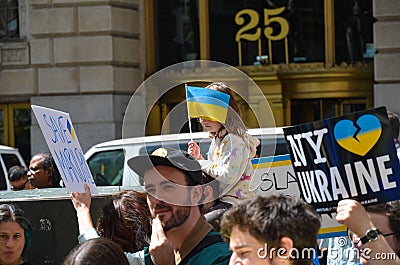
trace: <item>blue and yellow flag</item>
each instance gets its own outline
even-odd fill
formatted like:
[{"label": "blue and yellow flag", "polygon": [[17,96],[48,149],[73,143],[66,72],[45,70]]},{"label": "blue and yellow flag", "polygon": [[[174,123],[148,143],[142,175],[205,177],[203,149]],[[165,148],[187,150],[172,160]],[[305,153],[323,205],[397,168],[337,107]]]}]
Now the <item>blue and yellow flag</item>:
[{"label": "blue and yellow flag", "polygon": [[225,123],[228,109],[229,105],[230,96],[229,95],[219,91],[206,88],[187,86],[186,89],[187,100],[188,110],[189,117],[206,119],[216,121],[221,123]]}]

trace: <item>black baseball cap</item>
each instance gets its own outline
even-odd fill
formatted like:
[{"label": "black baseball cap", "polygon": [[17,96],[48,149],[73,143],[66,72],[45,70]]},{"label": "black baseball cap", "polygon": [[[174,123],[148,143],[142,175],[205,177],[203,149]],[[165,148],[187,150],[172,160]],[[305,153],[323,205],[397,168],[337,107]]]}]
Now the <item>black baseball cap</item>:
[{"label": "black baseball cap", "polygon": [[203,177],[201,167],[197,160],[188,154],[186,151],[173,149],[161,148],[157,148],[152,154],[148,155],[142,155],[131,158],[127,162],[130,168],[138,174],[140,182],[142,185],[144,181],[144,172],[159,165],[173,167],[183,172],[190,177],[195,185],[203,185]]}]

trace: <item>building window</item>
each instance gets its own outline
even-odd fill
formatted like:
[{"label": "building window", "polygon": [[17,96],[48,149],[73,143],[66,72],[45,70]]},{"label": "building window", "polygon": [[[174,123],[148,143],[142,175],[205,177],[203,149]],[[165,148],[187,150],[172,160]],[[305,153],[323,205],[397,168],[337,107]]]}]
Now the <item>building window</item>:
[{"label": "building window", "polygon": [[223,62],[232,65],[246,65],[291,63],[310,62],[320,62],[325,60],[324,55],[324,2],[319,0],[301,1],[295,1],[291,0],[283,1],[270,0],[266,1],[252,0],[233,1],[225,0],[214,0],[209,2],[210,46],[210,59]]},{"label": "building window", "polygon": [[8,131],[7,114],[6,112],[7,110],[6,106],[2,105],[0,105],[0,145],[5,145],[8,140],[5,136],[9,136],[5,133]]},{"label": "building window", "polygon": [[30,103],[11,103],[9,104],[0,104],[0,144],[14,147],[18,148],[23,158],[27,162],[29,162],[31,156],[30,151],[30,136],[31,116]]},{"label": "building window", "polygon": [[156,70],[169,66],[176,63],[192,60],[200,59],[199,54],[199,27],[198,0],[154,0],[154,38],[155,52],[155,60]]},{"label": "building window", "polygon": [[336,61],[337,65],[343,62],[350,64],[354,64],[358,62],[365,63],[372,62],[375,52],[373,44],[373,32],[372,30],[374,21],[372,9],[372,0],[334,0],[335,9],[335,39]]},{"label": "building window", "polygon": [[4,40],[5,39],[9,39],[18,38],[19,36],[19,9],[18,0],[0,0],[0,38]]},{"label": "building window", "polygon": [[151,71],[155,71],[179,62],[200,59],[218,61],[234,66],[240,66],[264,64],[284,64],[321,62],[330,65],[339,65],[344,62],[350,64],[372,62],[375,51],[373,43],[373,27],[372,0],[310,0],[306,1],[288,0],[268,0],[264,1],[256,0],[152,0],[151,8],[154,12],[154,24],[152,29],[154,46],[149,52],[154,54],[154,58],[148,63],[154,66]]},{"label": "building window", "polygon": [[333,99],[317,99],[291,100],[291,125],[295,125],[313,121],[325,119],[350,113],[358,111],[365,110],[367,105],[366,103],[366,99]]}]

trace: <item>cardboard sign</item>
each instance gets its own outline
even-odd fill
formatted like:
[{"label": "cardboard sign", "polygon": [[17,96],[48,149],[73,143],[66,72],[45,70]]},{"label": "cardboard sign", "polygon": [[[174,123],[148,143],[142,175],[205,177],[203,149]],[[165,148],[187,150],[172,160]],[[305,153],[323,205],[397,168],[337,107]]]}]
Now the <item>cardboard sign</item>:
[{"label": "cardboard sign", "polygon": [[88,184],[92,193],[98,195],[98,191],[86,161],[68,113],[39,106],[32,105],[32,108],[42,132],[62,178],[68,190],[78,192],[85,192],[84,187],[84,183]]},{"label": "cardboard sign", "polygon": [[251,160],[254,170],[255,170],[251,181],[250,186],[252,190],[256,189],[256,194],[261,195],[276,195],[280,194],[289,195],[296,197],[300,197],[300,193],[296,178],[294,172],[289,154],[285,155],[273,156],[268,157],[256,158]]},{"label": "cardboard sign", "polygon": [[385,107],[357,112],[347,115],[295,126],[284,128],[285,137],[302,197],[306,202],[312,204],[319,213],[328,213],[335,212],[338,202],[343,199],[352,198],[357,200],[364,205],[368,205],[400,199],[400,168],[394,144],[392,132]]},{"label": "cardboard sign", "polygon": [[[266,196],[282,194],[300,198],[301,194],[299,188],[296,175],[292,165],[291,159],[289,154],[285,155],[266,157],[252,159],[252,164],[255,171],[254,172],[250,187],[255,187],[257,195]],[[346,235],[346,227],[336,222],[336,213],[332,214],[321,214],[321,227],[318,234],[318,238],[325,238]]]}]

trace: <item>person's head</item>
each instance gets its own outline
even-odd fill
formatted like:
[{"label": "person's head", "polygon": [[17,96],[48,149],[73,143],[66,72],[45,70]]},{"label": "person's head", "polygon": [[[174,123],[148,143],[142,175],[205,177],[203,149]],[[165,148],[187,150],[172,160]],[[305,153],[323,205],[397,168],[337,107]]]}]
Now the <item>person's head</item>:
[{"label": "person's head", "polygon": [[190,226],[195,219],[196,223],[200,215],[199,204],[201,203],[203,195],[201,186],[203,182],[201,167],[198,162],[184,151],[178,150],[159,148],[150,155],[139,156],[132,158],[128,161],[128,165],[143,179],[145,188],[147,192],[147,200],[152,218],[159,218],[165,231],[185,225]]},{"label": "person's head", "polygon": [[[312,256],[302,255],[302,252],[307,252],[313,250],[316,245],[316,238],[320,225],[320,217],[316,212],[313,207],[298,198],[280,195],[267,197],[257,196],[233,206],[223,215],[221,224],[223,237],[230,242],[230,247],[233,252],[230,264],[254,265],[261,264],[303,264],[310,265]],[[296,251],[301,255],[296,256]]]},{"label": "person's head", "polygon": [[112,265],[130,265],[121,247],[116,243],[109,239],[105,238],[96,238],[84,242],[78,245],[70,251],[63,264],[66,265],[91,265],[95,264]]},{"label": "person's head", "polygon": [[[394,201],[365,207],[371,220],[376,227],[385,238],[389,245],[393,250],[396,254],[396,255],[400,257],[400,201]],[[355,246],[358,246],[360,243],[360,236],[362,237],[364,235],[357,235],[351,234],[352,240]],[[361,264],[368,264],[368,260],[364,259],[361,255],[360,260]]]},{"label": "person's head", "polygon": [[222,138],[225,134],[224,129],[229,133],[241,136],[245,135],[246,129],[245,125],[240,117],[240,110],[237,102],[234,97],[232,90],[226,83],[222,82],[214,82],[205,87],[207,88],[219,91],[229,95],[230,96],[229,105],[227,116],[225,124],[221,124],[217,122],[208,120],[200,119],[200,122],[205,129],[210,132],[210,136]]},{"label": "person's head", "polygon": [[28,171],[26,168],[19,165],[15,165],[10,168],[8,172],[8,178],[12,187],[10,188],[15,191],[22,190],[27,190],[32,189],[32,187],[28,180]]},{"label": "person's head", "polygon": [[6,204],[1,204],[0,207],[0,264],[6,265],[13,264],[21,264],[16,262],[22,261],[22,256],[26,250],[29,246],[31,238],[32,229],[29,221],[22,210],[12,205]]},{"label": "person's head", "polygon": [[97,229],[101,237],[108,238],[119,244],[125,252],[138,252],[148,245],[151,235],[151,219],[149,209],[146,200],[146,193],[130,190],[128,191],[124,191],[113,197],[112,202],[103,208],[102,216],[97,220]]},{"label": "person's head", "polygon": [[399,132],[400,123],[399,120],[398,116],[394,113],[389,111],[387,111],[387,114],[389,119],[392,132],[394,141],[396,143],[398,142]]},{"label": "person's head", "polygon": [[33,156],[30,162],[29,168],[28,175],[29,180],[33,187],[38,188],[59,187],[60,176],[56,167],[53,159],[51,155],[47,153],[40,153]]}]

